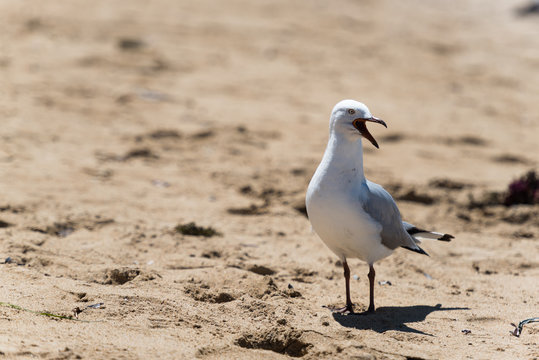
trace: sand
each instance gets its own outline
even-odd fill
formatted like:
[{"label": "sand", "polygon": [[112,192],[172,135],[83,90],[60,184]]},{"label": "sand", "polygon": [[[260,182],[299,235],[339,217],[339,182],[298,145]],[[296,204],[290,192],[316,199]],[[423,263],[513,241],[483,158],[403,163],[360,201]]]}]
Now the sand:
[{"label": "sand", "polygon": [[[76,322],[0,305],[0,358],[95,359],[181,358],[274,359],[286,357],[380,359],[531,359],[539,357],[539,325],[527,324],[520,337],[511,336],[512,324],[539,315],[538,205],[484,205],[487,192],[504,192],[510,182],[538,165],[539,40],[536,15],[518,16],[515,10],[526,3],[506,1],[255,1],[15,1],[0,2],[0,301],[35,311],[73,317],[75,308],[81,309]],[[405,220],[456,236],[451,243],[423,242],[429,258],[402,249],[377,264],[376,315],[338,317],[323,306],[344,305],[344,282],[338,258],[312,233],[304,211],[304,192],[326,146],[328,116],[335,103],[349,97],[363,102],[390,127],[369,126],[381,149],[364,142],[366,175],[393,192]],[[368,306],[367,265],[352,259],[352,298],[359,312]],[[181,234],[176,226],[192,223],[218,233],[210,237]]]}]

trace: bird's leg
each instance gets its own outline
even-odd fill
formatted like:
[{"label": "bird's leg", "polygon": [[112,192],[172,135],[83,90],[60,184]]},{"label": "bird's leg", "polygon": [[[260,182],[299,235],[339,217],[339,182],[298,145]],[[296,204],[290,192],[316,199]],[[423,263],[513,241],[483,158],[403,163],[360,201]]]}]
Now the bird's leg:
[{"label": "bird's leg", "polygon": [[350,313],[350,314],[354,313],[353,310],[353,306],[350,295],[350,270],[346,261],[347,260],[343,260],[344,275],[346,288],[346,306],[342,308],[334,309],[333,308],[333,312],[341,313],[343,314]]},{"label": "bird's leg", "polygon": [[351,300],[350,291],[350,270],[346,261],[346,259],[343,263],[345,281],[346,285],[346,310],[351,313],[353,313],[353,305]]},{"label": "bird's leg", "polygon": [[373,265],[370,265],[370,269],[368,274],[370,289],[370,298],[369,296],[370,301],[369,306],[367,312],[373,312],[375,311],[374,300],[374,287],[375,275],[375,271]]}]

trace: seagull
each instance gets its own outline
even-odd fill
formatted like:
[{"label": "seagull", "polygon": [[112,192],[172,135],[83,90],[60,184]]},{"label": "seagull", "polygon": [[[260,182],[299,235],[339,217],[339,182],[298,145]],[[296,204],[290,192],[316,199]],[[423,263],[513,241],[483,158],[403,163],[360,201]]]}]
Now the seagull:
[{"label": "seagull", "polygon": [[366,179],[364,173],[363,162],[362,136],[379,149],[378,143],[366,128],[367,121],[387,126],[384,121],[373,116],[365,104],[352,100],[343,100],[334,107],[331,114],[329,126],[329,140],[323,157],[308,186],[306,197],[306,209],[313,229],[328,247],[341,259],[344,270],[346,290],[346,306],[332,311],[344,314],[354,314],[353,305],[350,296],[350,270],[347,262],[347,258],[358,258],[369,265],[368,277],[370,288],[369,306],[366,313],[375,312],[374,299],[374,284],[375,276],[374,263],[392,254],[395,249],[400,247],[429,256],[419,245],[421,238],[451,241],[452,235],[424,230],[402,220],[399,210],[392,196],[381,186]]}]

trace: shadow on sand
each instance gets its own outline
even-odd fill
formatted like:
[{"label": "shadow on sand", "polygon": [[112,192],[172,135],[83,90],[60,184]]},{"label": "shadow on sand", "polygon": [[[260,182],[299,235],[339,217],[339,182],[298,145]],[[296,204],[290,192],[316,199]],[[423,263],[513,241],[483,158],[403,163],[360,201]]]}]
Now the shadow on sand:
[{"label": "shadow on sand", "polygon": [[375,313],[360,313],[345,315],[334,313],[333,318],[341,325],[345,327],[354,328],[360,330],[373,330],[380,333],[390,330],[400,331],[432,336],[432,334],[425,333],[407,326],[406,324],[424,321],[429,314],[436,311],[470,310],[467,308],[458,307],[448,308],[443,308],[440,303],[435,306],[419,305],[415,306],[393,307],[381,307],[377,309]]}]

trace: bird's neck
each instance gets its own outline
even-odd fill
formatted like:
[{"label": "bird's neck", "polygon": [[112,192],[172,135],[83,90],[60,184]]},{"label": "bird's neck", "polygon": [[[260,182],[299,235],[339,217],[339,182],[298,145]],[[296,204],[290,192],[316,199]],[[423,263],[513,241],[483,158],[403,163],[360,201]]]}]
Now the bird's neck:
[{"label": "bird's neck", "polygon": [[328,143],[322,162],[329,168],[335,168],[340,170],[334,173],[338,176],[348,177],[352,176],[357,180],[364,181],[365,179],[363,167],[363,153],[362,142],[360,137],[354,140],[351,140],[340,134],[331,133]]}]

